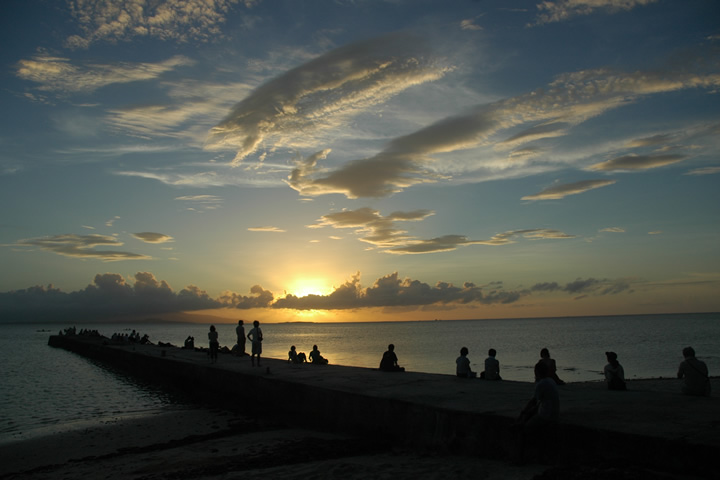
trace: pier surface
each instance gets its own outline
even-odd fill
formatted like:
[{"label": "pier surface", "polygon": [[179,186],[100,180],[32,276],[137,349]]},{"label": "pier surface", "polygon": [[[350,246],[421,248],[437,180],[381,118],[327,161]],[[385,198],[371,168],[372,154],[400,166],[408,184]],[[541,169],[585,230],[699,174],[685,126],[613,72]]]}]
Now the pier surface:
[{"label": "pier surface", "polygon": [[[412,372],[389,373],[366,368],[333,365],[289,364],[284,360],[263,358],[261,367],[252,367],[249,358],[220,353],[217,363],[211,364],[206,353],[195,350],[139,344],[113,345],[106,338],[75,336],[51,336],[48,343],[129,371],[221,399],[235,399],[245,407],[282,416],[303,426],[368,436],[401,445],[513,461],[516,447],[515,419],[534,392],[534,384],[526,382],[461,379],[453,376]],[[628,391],[609,391],[602,382],[572,383],[560,386],[561,422],[554,439],[559,463],[628,462],[658,471],[710,478],[717,473],[708,465],[720,452],[720,402],[716,396],[720,388],[720,378],[711,378],[714,397],[691,397],[680,394],[680,381],[676,379],[629,380]]]}]

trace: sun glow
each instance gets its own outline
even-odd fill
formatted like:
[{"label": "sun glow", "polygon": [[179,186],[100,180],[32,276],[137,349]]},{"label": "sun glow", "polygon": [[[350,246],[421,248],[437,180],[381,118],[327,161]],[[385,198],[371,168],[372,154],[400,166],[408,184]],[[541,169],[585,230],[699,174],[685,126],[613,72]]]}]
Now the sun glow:
[{"label": "sun glow", "polygon": [[327,280],[320,278],[316,278],[312,279],[306,278],[296,280],[288,292],[289,293],[298,297],[304,297],[310,295],[329,295],[333,290],[332,286],[328,286]]}]

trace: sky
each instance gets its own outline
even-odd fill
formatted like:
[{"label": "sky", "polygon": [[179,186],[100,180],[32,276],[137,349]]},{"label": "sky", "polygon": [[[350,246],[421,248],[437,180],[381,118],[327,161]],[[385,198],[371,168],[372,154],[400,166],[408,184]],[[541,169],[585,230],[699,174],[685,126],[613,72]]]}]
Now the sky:
[{"label": "sky", "polygon": [[0,202],[0,321],[83,321],[154,318],[184,319],[210,315],[231,323],[237,320],[331,322],[544,317],[720,311],[720,6],[713,0],[93,0],[4,0],[0,6]]}]

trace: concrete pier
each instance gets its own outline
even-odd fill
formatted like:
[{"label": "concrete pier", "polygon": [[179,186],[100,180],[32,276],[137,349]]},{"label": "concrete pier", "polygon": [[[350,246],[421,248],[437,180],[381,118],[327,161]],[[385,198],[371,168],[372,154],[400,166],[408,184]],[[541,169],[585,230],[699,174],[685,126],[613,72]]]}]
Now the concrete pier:
[{"label": "concrete pier", "polygon": [[[87,336],[50,336],[49,345],[65,349],[128,371],[217,399],[230,400],[240,408],[283,417],[300,425],[352,433],[407,446],[502,459],[513,460],[516,450],[516,431],[513,424],[519,412],[533,394],[534,384],[524,382],[459,379],[453,376],[411,372],[387,373],[372,369],[331,365],[292,365],[283,360],[262,358],[262,367],[252,367],[249,358],[220,354],[217,363],[211,364],[205,352],[178,348],[136,344],[113,345],[106,338]],[[717,473],[708,465],[720,452],[720,402],[717,397],[688,397],[679,392],[680,382],[676,378],[629,381],[627,392],[608,391],[601,381],[560,385],[561,423],[555,438],[559,463],[591,464],[599,462],[617,462],[677,474],[712,477]],[[711,378],[713,392],[720,392],[720,378]]]}]

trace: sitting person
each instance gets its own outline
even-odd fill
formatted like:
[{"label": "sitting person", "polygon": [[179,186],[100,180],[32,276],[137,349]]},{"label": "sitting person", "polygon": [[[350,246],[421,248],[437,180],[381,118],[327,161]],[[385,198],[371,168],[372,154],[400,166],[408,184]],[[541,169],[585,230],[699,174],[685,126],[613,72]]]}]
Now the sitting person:
[{"label": "sitting person", "polygon": [[487,380],[501,380],[499,372],[500,366],[499,362],[496,358],[496,350],[491,348],[488,352],[488,357],[485,361],[485,370],[481,374],[481,378]]},{"label": "sitting person", "polygon": [[317,345],[314,345],[312,350],[310,354],[309,353],[310,361],[313,364],[328,364],[328,360],[321,356],[320,352],[318,349]]},{"label": "sitting person", "polygon": [[702,396],[709,396],[711,392],[711,387],[709,377],[708,369],[706,364],[695,357],[695,350],[691,347],[685,347],[683,351],[684,360],[680,364],[677,375],[678,378],[684,379],[681,389],[682,393],[687,395]]},{"label": "sitting person", "polygon": [[609,390],[625,390],[627,389],[624,376],[624,369],[617,359],[617,354],[614,352],[606,352],[606,356],[608,363],[604,368],[605,379]]},{"label": "sitting person", "polygon": [[457,377],[464,378],[475,378],[477,373],[472,371],[470,365],[470,360],[466,357],[469,352],[468,347],[462,347],[460,351],[460,356],[456,360],[456,373]]},{"label": "sitting person", "polygon": [[[556,363],[554,359],[550,358],[549,350],[547,348],[543,348],[540,353],[541,359],[537,362],[546,364],[549,369],[550,373],[550,377],[554,380],[557,385],[563,385],[566,383],[559,378],[556,372],[557,370]],[[539,381],[537,373],[537,363],[536,365],[535,382]]]},{"label": "sitting person", "polygon": [[394,351],[394,344],[388,344],[388,350],[384,353],[380,363],[379,369],[382,371],[395,372],[403,372],[405,371],[404,367],[400,367],[398,364],[398,359]]},{"label": "sitting person", "polygon": [[182,348],[189,349],[194,349],[194,337],[192,336],[188,336],[184,343],[184,347]]},{"label": "sitting person", "polygon": [[301,353],[296,352],[296,348],[293,344],[288,354],[288,363],[299,364],[306,362],[306,356],[304,352],[299,352]]}]

